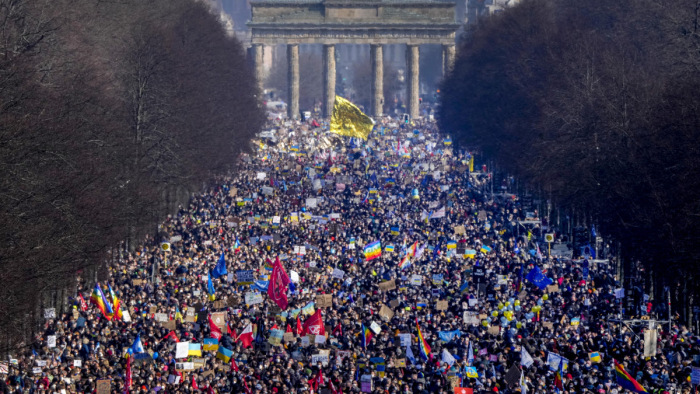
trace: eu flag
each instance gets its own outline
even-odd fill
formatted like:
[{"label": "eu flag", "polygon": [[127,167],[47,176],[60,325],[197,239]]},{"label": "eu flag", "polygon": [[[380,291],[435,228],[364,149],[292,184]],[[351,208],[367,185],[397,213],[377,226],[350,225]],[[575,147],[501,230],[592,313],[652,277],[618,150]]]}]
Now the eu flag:
[{"label": "eu flag", "polygon": [[224,253],[223,251],[214,269],[212,270],[211,275],[213,278],[217,278],[227,274],[226,264],[225,259]]},{"label": "eu flag", "polygon": [[538,266],[535,266],[528,274],[526,279],[535,285],[542,290],[552,283],[552,280],[544,275]]}]

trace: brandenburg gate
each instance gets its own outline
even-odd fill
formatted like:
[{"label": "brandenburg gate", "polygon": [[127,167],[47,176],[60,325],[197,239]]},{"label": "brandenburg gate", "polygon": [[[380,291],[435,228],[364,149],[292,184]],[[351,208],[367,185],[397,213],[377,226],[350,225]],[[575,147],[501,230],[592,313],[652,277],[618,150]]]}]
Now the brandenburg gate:
[{"label": "brandenburg gate", "polygon": [[251,33],[256,78],[261,87],[263,78],[263,51],[265,45],[287,44],[289,97],[288,102],[288,117],[299,116],[299,44],[323,44],[324,81],[323,92],[323,116],[329,116],[334,104],[336,79],[335,44],[370,44],[370,56],[372,67],[371,113],[376,116],[382,115],[383,99],[383,44],[407,44],[406,58],[408,74],[407,78],[409,115],[416,118],[419,114],[419,49],[421,44],[441,44],[443,49],[442,64],[443,72],[447,72],[453,65],[455,56],[455,33],[459,26],[455,21],[455,0],[251,0],[252,18],[248,23]]}]

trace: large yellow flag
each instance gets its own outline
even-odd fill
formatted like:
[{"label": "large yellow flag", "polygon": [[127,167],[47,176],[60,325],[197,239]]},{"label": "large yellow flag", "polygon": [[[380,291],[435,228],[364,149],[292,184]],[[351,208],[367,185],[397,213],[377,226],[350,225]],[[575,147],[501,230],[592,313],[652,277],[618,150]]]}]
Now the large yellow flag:
[{"label": "large yellow flag", "polygon": [[349,101],[339,96],[336,96],[330,124],[330,132],[344,136],[360,138],[366,141],[374,125],[372,119],[363,113],[359,108]]}]

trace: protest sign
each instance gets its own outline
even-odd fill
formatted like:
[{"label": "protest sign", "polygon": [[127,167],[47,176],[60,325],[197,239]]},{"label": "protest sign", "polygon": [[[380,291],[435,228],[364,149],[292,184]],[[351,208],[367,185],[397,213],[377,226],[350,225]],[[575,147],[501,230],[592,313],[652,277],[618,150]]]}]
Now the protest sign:
[{"label": "protest sign", "polygon": [[391,280],[379,283],[379,288],[383,291],[387,291],[391,290],[396,289],[395,279],[392,279]]},{"label": "protest sign", "polygon": [[394,314],[394,313],[390,308],[383,304],[382,304],[380,309],[379,312],[380,317],[382,317],[385,321],[389,321],[393,318]]},{"label": "protest sign", "polygon": [[263,298],[261,294],[257,292],[249,292],[245,293],[245,302],[248,306],[263,303]]},{"label": "protest sign", "polygon": [[331,294],[324,294],[322,295],[318,295],[316,296],[315,305],[319,308],[329,308],[333,306],[333,295]]}]

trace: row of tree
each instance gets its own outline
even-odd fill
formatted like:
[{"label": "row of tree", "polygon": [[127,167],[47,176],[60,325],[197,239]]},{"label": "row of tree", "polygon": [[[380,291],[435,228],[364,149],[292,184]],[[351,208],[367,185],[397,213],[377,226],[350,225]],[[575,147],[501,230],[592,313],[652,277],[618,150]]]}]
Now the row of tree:
[{"label": "row of tree", "polygon": [[92,270],[125,239],[132,247],[147,234],[154,234],[160,219],[216,174],[230,170],[237,156],[249,147],[249,139],[261,128],[265,117],[255,96],[259,94],[240,43],[228,36],[203,3],[192,0],[118,0],[107,2],[95,0],[0,0],[0,203],[0,284],[0,339],[3,349],[26,338],[35,326],[40,309],[70,295],[65,292],[78,273]]},{"label": "row of tree", "polygon": [[587,212],[605,233],[620,241],[626,261],[641,260],[649,271],[658,304],[663,286],[671,287],[675,308],[685,322],[692,322],[692,307],[699,289],[697,261],[700,256],[700,98],[700,3],[696,0],[627,0],[612,2],[604,0],[524,0],[516,6],[486,20],[465,35],[453,72],[443,83],[439,119],[442,129],[455,135],[457,142],[478,149],[509,172],[544,191],[557,205]]}]

